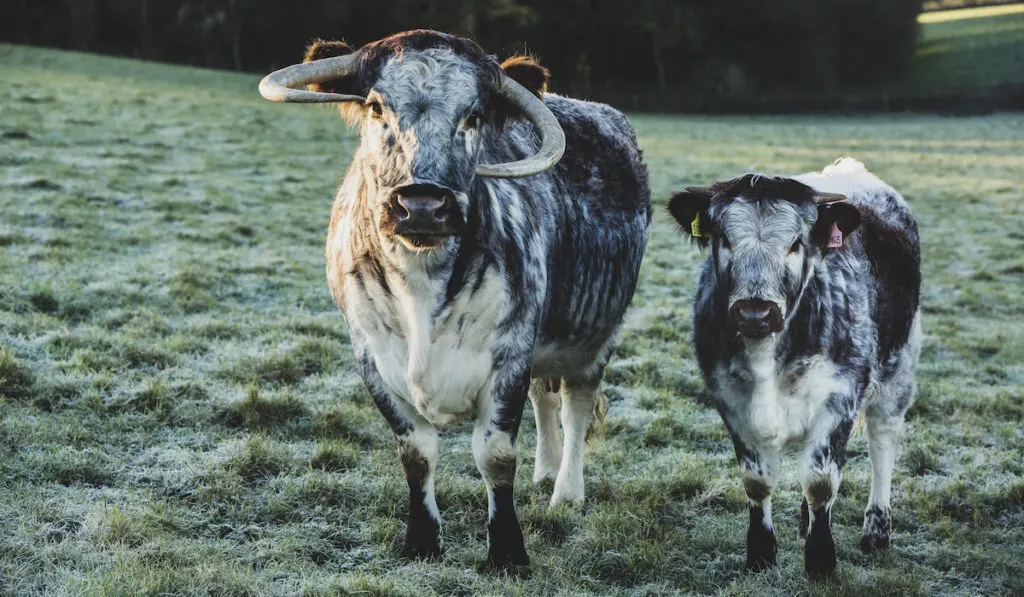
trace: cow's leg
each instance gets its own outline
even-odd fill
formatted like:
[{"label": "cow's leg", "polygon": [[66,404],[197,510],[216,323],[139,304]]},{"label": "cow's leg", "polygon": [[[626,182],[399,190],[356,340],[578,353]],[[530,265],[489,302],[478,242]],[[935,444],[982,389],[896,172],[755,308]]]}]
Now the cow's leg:
[{"label": "cow's leg", "polygon": [[488,493],[489,510],[487,527],[488,545],[488,563],[492,566],[515,569],[529,564],[521,528],[515,509],[513,488],[517,462],[516,438],[528,391],[530,379],[528,371],[516,378],[502,383],[501,379],[495,380],[491,396],[482,404],[473,435],[473,451],[477,466],[486,485]]},{"label": "cow's leg", "polygon": [[567,503],[577,505],[583,504],[585,498],[584,485],[584,448],[587,431],[593,419],[601,376],[597,375],[584,378],[567,378],[563,380],[562,387],[561,421],[565,436],[560,466],[551,500],[551,506]]},{"label": "cow's leg", "polygon": [[836,567],[836,552],[831,530],[831,511],[838,493],[846,447],[854,417],[842,417],[835,420],[824,437],[810,441],[803,453],[803,464],[801,478],[804,499],[807,503],[808,521],[805,543],[805,572],[810,579],[822,579],[833,574]]},{"label": "cow's leg", "polygon": [[779,454],[777,449],[770,447],[751,448],[734,438],[745,493],[748,501],[749,519],[746,541],[747,545],[746,569],[753,572],[761,572],[775,565],[777,556],[777,542],[772,521],[772,502],[771,493],[776,483],[779,472]]},{"label": "cow's leg", "polygon": [[442,549],[441,521],[435,497],[434,476],[439,456],[438,431],[406,403],[389,395],[369,355],[360,359],[361,371],[367,387],[377,407],[384,416],[397,440],[399,453],[409,488],[409,512],[403,554],[411,558],[425,558],[439,556]]},{"label": "cow's leg", "polygon": [[903,416],[887,416],[869,409],[866,415],[869,454],[872,470],[870,495],[864,517],[863,535],[860,544],[861,550],[866,554],[883,549],[888,549],[890,545],[891,527],[890,498],[892,478],[896,459],[900,448],[903,432]]},{"label": "cow's leg", "polygon": [[559,398],[557,380],[541,379],[534,379],[531,384],[529,396],[534,410],[537,432],[537,443],[533,482],[538,484],[548,480],[554,481],[559,471],[562,452],[562,442],[561,431],[559,427]]}]

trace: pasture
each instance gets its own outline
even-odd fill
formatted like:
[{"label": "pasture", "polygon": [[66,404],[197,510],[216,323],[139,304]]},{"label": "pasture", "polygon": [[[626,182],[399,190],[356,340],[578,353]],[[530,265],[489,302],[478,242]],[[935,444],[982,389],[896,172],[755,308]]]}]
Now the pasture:
[{"label": "pasture", "polygon": [[[0,45],[0,361],[0,593],[43,595],[428,595],[432,594],[1007,595],[1024,593],[1024,427],[1024,114],[955,118],[916,115],[864,117],[635,117],[659,209],[640,285],[604,389],[611,405],[604,437],[591,440],[586,459],[586,509],[547,510],[549,490],[531,487],[534,425],[528,405],[521,432],[516,499],[534,569],[526,580],[476,571],[485,549],[486,496],[469,448],[469,428],[457,426],[444,435],[437,487],[447,549],[440,564],[399,559],[408,490],[389,434],[356,375],[344,325],[329,296],[324,277],[323,245],[332,195],[354,148],[354,137],[331,110],[272,104],[258,99],[256,77]],[[816,586],[803,580],[798,485],[791,465],[774,499],[780,567],[763,575],[742,575],[747,512],[731,446],[717,415],[696,402],[701,386],[690,344],[690,302],[700,253],[681,239],[660,206],[673,189],[755,171],[790,173],[820,168],[840,155],[853,155],[905,194],[919,218],[923,240],[925,344],[907,446],[893,482],[894,548],[870,558],[856,548],[870,480],[864,435],[854,437],[833,522],[840,562],[836,580]]]}]

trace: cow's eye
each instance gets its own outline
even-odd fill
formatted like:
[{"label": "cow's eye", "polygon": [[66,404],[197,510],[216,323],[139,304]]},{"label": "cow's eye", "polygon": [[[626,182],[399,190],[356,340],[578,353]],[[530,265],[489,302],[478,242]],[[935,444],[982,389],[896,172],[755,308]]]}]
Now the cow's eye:
[{"label": "cow's eye", "polygon": [[798,239],[789,247],[789,254],[791,255],[796,253],[800,251],[802,244],[800,239]]},{"label": "cow's eye", "polygon": [[727,236],[723,235],[721,237],[721,244],[722,248],[729,250],[731,250],[732,246]]},{"label": "cow's eye", "polygon": [[482,119],[481,115],[478,111],[474,111],[465,118],[464,123],[465,128],[470,129],[474,129],[478,127]]},{"label": "cow's eye", "polygon": [[380,102],[373,100],[368,103],[368,106],[371,112],[372,117],[376,119],[380,119],[383,115],[383,109]]}]

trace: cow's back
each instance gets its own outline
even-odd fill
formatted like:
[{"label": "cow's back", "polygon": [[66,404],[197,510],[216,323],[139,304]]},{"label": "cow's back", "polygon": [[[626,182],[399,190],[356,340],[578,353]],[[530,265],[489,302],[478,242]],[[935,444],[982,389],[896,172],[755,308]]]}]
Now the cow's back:
[{"label": "cow's back", "polygon": [[858,161],[846,157],[820,172],[795,178],[821,191],[846,194],[849,202],[857,207],[861,215],[861,225],[854,235],[851,250],[862,251],[876,289],[874,312],[879,342],[878,361],[885,364],[895,351],[907,342],[919,304],[921,277],[920,263],[921,259],[920,242],[917,224],[906,201],[890,186],[870,172]]},{"label": "cow's back", "polygon": [[622,113],[606,105],[571,99],[549,94],[544,101],[559,120],[566,135],[566,152],[552,173],[557,199],[552,247],[548,257],[548,292],[546,313],[537,343],[539,351],[550,350],[561,353],[560,359],[570,358],[575,353],[586,361],[588,353],[598,353],[605,347],[620,324],[635,291],[652,215],[647,172],[634,130]]}]

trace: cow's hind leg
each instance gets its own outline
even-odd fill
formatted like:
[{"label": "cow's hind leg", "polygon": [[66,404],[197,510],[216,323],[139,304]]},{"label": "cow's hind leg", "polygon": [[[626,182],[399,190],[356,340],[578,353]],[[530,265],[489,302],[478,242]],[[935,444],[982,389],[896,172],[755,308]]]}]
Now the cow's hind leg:
[{"label": "cow's hind leg", "polygon": [[903,416],[891,417],[869,411],[866,416],[869,454],[872,470],[870,495],[864,517],[863,535],[860,544],[862,552],[867,554],[877,550],[889,549],[891,536],[891,522],[890,499],[892,478],[896,459],[899,452],[903,431]]},{"label": "cow's hind leg", "polygon": [[551,506],[557,506],[564,503],[581,505],[585,500],[584,479],[584,449],[587,432],[593,419],[595,405],[598,399],[598,392],[601,376],[598,374],[587,378],[567,378],[562,381],[561,421],[565,436],[561,458],[561,462],[551,499]]},{"label": "cow's hind leg", "polygon": [[535,416],[537,435],[536,457],[532,482],[538,484],[548,481],[554,482],[558,474],[562,455],[562,439],[559,424],[559,390],[560,380],[539,378],[532,381],[529,394]]}]

